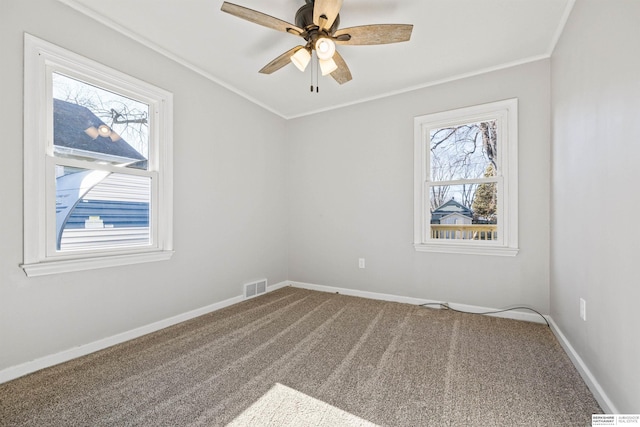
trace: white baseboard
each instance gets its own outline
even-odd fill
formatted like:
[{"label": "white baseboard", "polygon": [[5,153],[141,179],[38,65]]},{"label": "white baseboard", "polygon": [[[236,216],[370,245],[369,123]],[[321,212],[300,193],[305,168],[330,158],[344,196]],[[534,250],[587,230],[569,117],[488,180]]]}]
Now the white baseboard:
[{"label": "white baseboard", "polygon": [[[213,312],[240,302],[245,299],[240,295],[235,297],[178,315],[121,333],[86,344],[82,345],[50,355],[45,356],[37,359],[4,369],[0,371],[0,384],[40,370],[49,367],[116,345],[162,329],[194,318],[199,316]],[[267,292],[274,291],[290,284],[286,281],[267,287]]]},{"label": "white baseboard", "polygon": [[431,303],[438,304],[440,301],[420,299],[395,295],[355,290],[351,289],[320,285],[293,281],[289,281],[289,285],[295,287],[305,289],[331,293],[337,293],[345,295],[354,296],[378,300],[405,303],[417,305]]},{"label": "white baseboard", "polygon": [[285,281],[272,285],[268,285],[267,290],[267,292],[271,292],[291,285],[289,281]]},{"label": "white baseboard", "polygon": [[[441,301],[431,300],[380,293],[327,286],[293,281],[289,281],[290,286],[313,290],[332,293],[338,293],[346,295],[362,297],[372,299],[411,304],[415,305],[444,303],[446,301]],[[537,314],[518,311],[507,311],[505,312],[489,314],[489,316],[528,321],[536,323],[545,323],[545,320]],[[450,308],[457,310],[474,313],[481,313],[497,311],[499,309],[447,302]],[[435,306],[432,308],[439,308]]]},{"label": "white baseboard", "polygon": [[606,394],[595,377],[588,368],[582,359],[565,336],[557,325],[550,316],[547,316],[552,331],[567,354],[604,412],[611,414],[620,414],[620,412]]}]

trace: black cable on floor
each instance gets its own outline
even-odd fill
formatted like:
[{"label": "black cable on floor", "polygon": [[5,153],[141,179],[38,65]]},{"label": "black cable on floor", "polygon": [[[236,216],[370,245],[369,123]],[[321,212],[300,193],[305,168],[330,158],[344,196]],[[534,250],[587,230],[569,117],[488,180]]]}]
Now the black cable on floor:
[{"label": "black cable on floor", "polygon": [[521,309],[529,310],[538,314],[544,321],[549,328],[550,325],[546,318],[541,313],[536,310],[529,307],[521,306],[514,307],[510,308],[493,311],[481,312],[472,312],[460,310],[452,308],[447,304],[443,303],[426,303],[418,305],[422,307],[433,306],[437,306],[441,309],[450,310],[460,313],[469,314],[485,315],[494,314],[505,312],[513,310],[523,310]]}]

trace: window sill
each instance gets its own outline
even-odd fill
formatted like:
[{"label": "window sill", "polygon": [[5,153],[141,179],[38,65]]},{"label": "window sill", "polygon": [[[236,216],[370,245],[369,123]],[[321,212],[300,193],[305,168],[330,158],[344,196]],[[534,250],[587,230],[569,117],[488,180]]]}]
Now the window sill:
[{"label": "window sill", "polygon": [[500,246],[492,246],[465,244],[445,244],[423,243],[421,244],[414,244],[415,250],[418,252],[432,252],[457,254],[480,255],[505,256],[517,256],[519,249],[510,247]]},{"label": "window sill", "polygon": [[159,251],[143,253],[87,258],[68,260],[58,260],[19,265],[23,269],[28,277],[34,277],[54,274],[71,272],[126,265],[168,260],[172,257],[174,251]]}]

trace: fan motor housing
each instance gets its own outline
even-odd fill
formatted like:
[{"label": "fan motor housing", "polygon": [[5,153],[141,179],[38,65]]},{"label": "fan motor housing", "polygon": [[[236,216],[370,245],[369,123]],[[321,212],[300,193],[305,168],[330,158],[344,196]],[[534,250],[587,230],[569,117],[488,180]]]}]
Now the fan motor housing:
[{"label": "fan motor housing", "polygon": [[[313,21],[313,14],[314,4],[313,0],[306,0],[306,4],[299,9],[296,13],[295,18],[295,25],[303,29],[308,30],[312,27],[318,28]],[[336,17],[334,22],[331,27],[327,32],[330,36],[337,30],[339,26],[340,18],[339,13]]]}]

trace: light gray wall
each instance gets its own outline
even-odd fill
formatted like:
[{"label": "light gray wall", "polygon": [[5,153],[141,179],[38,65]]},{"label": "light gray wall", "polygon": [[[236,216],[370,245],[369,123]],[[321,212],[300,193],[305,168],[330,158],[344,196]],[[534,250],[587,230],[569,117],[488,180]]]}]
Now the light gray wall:
[{"label": "light gray wall", "polygon": [[[239,295],[245,281],[266,277],[272,285],[287,279],[285,164],[285,121],[173,62],[53,0],[1,0],[0,5],[0,131],[2,143],[2,158],[0,165],[0,370],[40,357],[85,344]],[[175,199],[174,218],[175,256],[169,261],[28,279],[18,266],[22,261],[22,188],[23,35],[24,31],[166,89],[174,93],[174,189]]]},{"label": "light gray wall", "polygon": [[[289,279],[314,284],[491,307],[502,307],[514,304],[527,304],[548,313],[549,287],[549,179],[550,172],[549,61],[543,60],[507,69],[290,121],[287,126],[289,134],[288,166],[289,170]],[[515,257],[425,253],[415,252],[413,245],[413,118],[419,115],[506,99],[519,98],[519,192],[520,253]],[[359,257],[366,258],[366,269],[358,269]]]},{"label": "light gray wall", "polygon": [[[541,61],[287,122],[240,98],[196,74],[52,0],[0,1],[0,123],[3,153],[0,176],[0,369],[87,343],[239,295],[244,281],[265,277],[273,284],[286,279],[317,284],[493,307],[525,303],[550,313],[621,412],[639,412],[638,312],[633,305],[640,295],[633,263],[639,254],[639,229],[631,227],[622,232],[606,231],[600,206],[620,207],[633,216],[640,211],[633,178],[640,152],[638,147],[640,94],[637,42],[640,35],[633,18],[640,15],[636,0],[618,1],[615,8],[600,1],[578,0],[552,61]],[[18,266],[22,260],[22,44],[25,31],[173,92],[175,97],[175,256],[171,261],[28,279]],[[413,250],[413,116],[503,99],[519,97],[520,119],[520,254],[514,258],[418,253]],[[550,104],[553,112],[553,183],[550,208]],[[578,300],[581,296],[588,301],[588,322],[578,319]],[[356,259],[366,257],[367,269],[359,270]]]},{"label": "light gray wall", "polygon": [[[638,271],[640,256],[640,227],[636,226],[640,209],[638,193],[638,167],[640,163],[640,62],[639,50],[640,28],[637,21],[640,16],[640,3],[635,0],[619,0],[614,2],[579,0],[575,5],[560,41],[552,57],[552,114],[553,132],[551,275],[551,315],[619,411],[626,413],[640,413],[640,312],[637,307],[640,296],[640,279]],[[587,322],[579,319],[579,297],[587,300]],[[632,217],[627,221],[607,221],[621,212]]]}]

